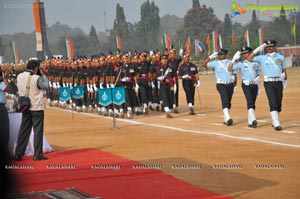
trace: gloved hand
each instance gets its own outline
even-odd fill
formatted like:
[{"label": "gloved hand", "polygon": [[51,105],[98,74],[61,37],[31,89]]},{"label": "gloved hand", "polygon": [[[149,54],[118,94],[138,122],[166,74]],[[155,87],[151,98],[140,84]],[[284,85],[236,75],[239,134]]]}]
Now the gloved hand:
[{"label": "gloved hand", "polygon": [[217,57],[218,53],[219,52],[215,52],[213,53],[208,57],[211,59],[213,59]]},{"label": "gloved hand", "polygon": [[90,93],[94,93],[94,91],[92,85],[90,87]]},{"label": "gloved hand", "polygon": [[155,87],[155,85],[153,81],[151,81],[151,86],[153,90]]},{"label": "gloved hand", "polygon": [[67,84],[63,83],[63,87],[66,87],[66,85]]},{"label": "gloved hand", "polygon": [[157,77],[158,82],[159,81],[162,81],[164,78],[164,76],[161,76]]},{"label": "gloved hand", "polygon": [[138,84],[135,84],[135,91],[138,95],[139,85]]},{"label": "gloved hand", "polygon": [[191,75],[190,77],[187,73],[186,75],[183,75],[182,78],[185,79],[191,78]]},{"label": "gloved hand", "polygon": [[59,90],[60,86],[59,82],[56,82],[56,85]]},{"label": "gloved hand", "polygon": [[128,77],[124,77],[120,80],[123,82],[127,82],[128,81]]},{"label": "gloved hand", "polygon": [[110,86],[112,88],[116,87],[115,86],[114,83],[111,83]]},{"label": "gloved hand", "polygon": [[174,95],[177,91],[177,86],[178,85],[174,84]]},{"label": "gloved hand", "polygon": [[197,80],[197,84],[196,87],[199,88],[200,86],[200,80]]},{"label": "gloved hand", "polygon": [[97,84],[93,84],[93,87],[96,93],[98,90],[98,89],[96,85]]},{"label": "gloved hand", "polygon": [[110,88],[110,84],[108,82],[106,85],[107,88]]},{"label": "gloved hand", "polygon": [[258,54],[256,53],[263,51],[261,50],[265,50],[263,49],[268,45],[264,43],[263,44],[259,46],[254,50],[253,51],[254,54]]},{"label": "gloved hand", "polygon": [[232,61],[232,63],[233,63],[241,57],[241,53],[242,52],[238,51],[234,54]]},{"label": "gloved hand", "polygon": [[57,89],[56,82],[52,82],[54,83],[52,84],[54,89]]},{"label": "gloved hand", "polygon": [[103,82],[101,82],[100,85],[100,89],[103,89]]},{"label": "gloved hand", "polygon": [[52,83],[53,82],[49,81],[49,86],[50,88],[53,87]]},{"label": "gloved hand", "polygon": [[68,84],[70,85],[70,89],[73,89],[72,84],[73,83]]},{"label": "gloved hand", "polygon": [[87,84],[87,91],[90,92],[90,88],[91,90],[90,85],[90,84]]}]

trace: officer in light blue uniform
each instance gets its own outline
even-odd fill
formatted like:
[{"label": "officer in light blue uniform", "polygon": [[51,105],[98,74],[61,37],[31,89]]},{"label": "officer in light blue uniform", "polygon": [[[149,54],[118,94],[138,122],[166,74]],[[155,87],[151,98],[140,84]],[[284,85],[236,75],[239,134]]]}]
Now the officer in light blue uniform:
[{"label": "officer in light blue uniform", "polygon": [[6,97],[5,92],[8,92],[9,90],[9,84],[7,80],[7,75],[8,73],[1,70],[1,67],[0,69],[0,149],[1,155],[7,153],[7,147],[9,139],[9,122],[8,113],[5,105],[6,103]]},{"label": "officer in light blue uniform", "polygon": [[[247,59],[250,61],[253,60],[260,63],[262,68],[262,73],[264,77],[264,85],[268,99],[270,109],[270,113],[272,120],[272,126],[278,131],[282,130],[280,123],[279,114],[281,111],[282,106],[283,88],[285,87],[287,79],[286,66],[284,56],[280,54],[275,52],[276,48],[276,40],[267,40],[265,43],[255,49]],[[265,55],[253,56],[257,53],[265,48],[267,53]]]},{"label": "officer in light blue uniform", "polygon": [[[217,81],[216,83],[216,87],[219,93],[221,98],[223,111],[224,115],[224,124],[228,126],[230,126],[234,123],[230,116],[229,111],[231,107],[231,103],[232,97],[234,90],[234,72],[232,72],[228,71],[228,68],[231,62],[231,61],[227,59],[227,52],[229,52],[225,49],[219,49],[219,51],[214,53],[207,58],[204,62],[204,67],[213,68],[215,72],[215,76]],[[218,60],[212,61],[211,60],[215,58],[218,57]]]},{"label": "officer in light blue uniform", "polygon": [[255,114],[255,104],[258,93],[259,79],[259,64],[256,62],[250,62],[246,59],[250,54],[253,50],[251,48],[247,46],[243,46],[240,51],[237,52],[234,56],[232,61],[235,62],[235,59],[239,59],[241,53],[242,55],[243,60],[237,63],[229,65],[229,71],[241,71],[242,86],[241,84],[247,103],[248,115],[248,127],[251,128],[256,128],[257,126],[257,122]]}]

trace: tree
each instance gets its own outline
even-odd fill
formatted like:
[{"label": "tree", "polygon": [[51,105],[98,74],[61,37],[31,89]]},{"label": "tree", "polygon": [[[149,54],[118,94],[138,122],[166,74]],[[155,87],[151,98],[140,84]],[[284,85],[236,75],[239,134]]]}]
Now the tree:
[{"label": "tree", "polygon": [[193,2],[192,7],[193,8],[200,8],[201,7],[199,1],[200,0],[193,0],[192,4]]},{"label": "tree", "polygon": [[141,9],[141,19],[138,25],[138,35],[143,44],[142,48],[147,49],[156,49],[159,44],[159,39],[162,36],[158,34],[160,30],[160,25],[159,8],[152,1],[150,5],[149,0],[148,0],[142,4]]},{"label": "tree", "polygon": [[5,51],[5,49],[2,39],[1,35],[0,38],[0,56],[3,56]]},{"label": "tree", "polygon": [[232,42],[231,43],[232,31],[232,22],[229,16],[229,14],[225,14],[224,23],[224,30],[222,34],[223,46],[225,48],[231,47],[230,46]]},{"label": "tree", "polygon": [[88,54],[90,55],[97,54],[99,52],[100,44],[99,40],[98,39],[95,27],[92,25],[90,30],[89,37],[89,49]]}]

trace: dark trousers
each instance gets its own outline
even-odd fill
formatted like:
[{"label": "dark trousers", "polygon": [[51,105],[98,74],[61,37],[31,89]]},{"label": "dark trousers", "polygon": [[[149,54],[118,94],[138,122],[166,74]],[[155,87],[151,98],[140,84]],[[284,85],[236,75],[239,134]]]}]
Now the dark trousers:
[{"label": "dark trousers", "polygon": [[[194,81],[192,80],[182,80],[182,83],[186,96],[187,105],[188,103],[192,103],[192,105],[194,105],[194,101],[195,91]],[[178,88],[177,91],[178,93]],[[176,94],[175,97],[176,99]]]},{"label": "dark trousers", "polygon": [[30,111],[28,110],[22,113],[22,122],[20,128],[20,130],[18,136],[17,144],[15,152],[16,157],[17,156],[23,156],[25,152],[29,139],[31,132],[32,127],[33,127],[34,135],[34,157],[38,158],[43,156],[43,146],[44,116],[44,111]]},{"label": "dark trousers", "polygon": [[126,108],[131,107],[132,109],[135,104],[135,91],[133,87],[133,83],[129,82],[128,83],[124,83],[125,93],[125,104]]},{"label": "dark trousers", "polygon": [[171,109],[173,108],[174,98],[174,91],[170,89],[170,85],[168,84],[161,84],[160,89],[161,99],[162,97],[163,103],[163,107],[169,107]]},{"label": "dark trousers", "polygon": [[222,109],[226,108],[230,109],[231,107],[231,102],[234,89],[234,84],[232,83],[228,84],[217,84],[216,87],[220,95],[222,104]]},{"label": "dark trousers", "polygon": [[152,97],[151,88],[148,84],[148,80],[146,79],[140,79],[139,82],[139,91],[141,99],[141,103],[146,104],[148,104],[149,101],[152,101]]},{"label": "dark trousers", "polygon": [[256,105],[255,105],[258,92],[258,88],[257,84],[254,84],[246,85],[243,83],[242,82],[242,87],[247,103],[247,107],[248,109],[252,108],[255,109]]},{"label": "dark trousers", "polygon": [[268,100],[270,109],[270,112],[275,111],[281,112],[282,105],[283,91],[283,85],[281,81],[276,81],[278,82],[264,82],[264,85]]},{"label": "dark trousers", "polygon": [[3,154],[7,152],[7,148],[9,140],[9,119],[7,110],[4,104],[0,104],[0,146],[1,154]]}]

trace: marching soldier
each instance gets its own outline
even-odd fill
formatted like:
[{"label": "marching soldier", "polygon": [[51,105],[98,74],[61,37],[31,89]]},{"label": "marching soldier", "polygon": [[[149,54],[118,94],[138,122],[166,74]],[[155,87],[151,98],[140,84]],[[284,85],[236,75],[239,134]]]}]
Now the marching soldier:
[{"label": "marching soldier", "polygon": [[[247,58],[248,61],[254,61],[259,62],[262,68],[262,73],[264,77],[264,85],[266,93],[268,98],[270,110],[270,114],[272,119],[272,125],[276,131],[282,130],[280,122],[279,114],[282,110],[282,106],[283,90],[286,85],[287,78],[286,65],[285,61],[284,56],[280,54],[275,52],[276,48],[276,40],[267,40],[265,43],[255,49]],[[266,46],[266,55],[253,56],[264,49]]]},{"label": "marching soldier", "polygon": [[200,84],[199,76],[197,67],[192,63],[190,62],[190,58],[189,54],[185,54],[183,58],[184,58],[184,62],[179,68],[179,70],[178,75],[181,80],[182,78],[182,84],[186,95],[186,99],[189,109],[189,114],[191,115],[195,115],[194,108],[195,85],[196,83],[196,87],[199,88]]},{"label": "marching soldier", "polygon": [[[256,128],[257,126],[257,122],[255,114],[255,104],[258,93],[259,75],[259,70],[258,63],[254,62],[248,62],[247,58],[253,50],[249,47],[246,46],[242,47],[241,52],[239,51],[235,54],[232,60],[232,64],[230,64],[228,70],[231,71],[241,71],[242,77],[242,88],[247,102],[248,116],[248,127],[251,128]],[[241,53],[242,55],[243,61],[242,61],[238,63],[234,64],[237,59],[239,59],[240,55]]]},{"label": "marching soldier", "polygon": [[172,68],[173,74],[174,72],[175,80],[176,80],[175,83],[177,89],[174,91],[175,95],[173,108],[173,112],[175,113],[179,113],[178,109],[179,97],[179,92],[178,75],[177,73],[179,65],[182,60],[180,56],[179,60],[177,57],[176,59],[176,48],[175,50],[174,48],[170,50],[169,55],[169,59],[168,61]]},{"label": "marching soldier", "polygon": [[172,72],[172,68],[168,63],[168,56],[169,55],[165,54],[161,57],[161,64],[158,68],[156,76],[158,81],[159,81],[160,87],[160,92],[161,98],[163,102],[163,106],[164,110],[166,113],[166,117],[169,118],[173,118],[173,116],[171,114],[170,115],[174,100],[174,94],[175,78],[173,70]]},{"label": "marching soldier", "polygon": [[[215,52],[211,55],[205,60],[203,65],[204,67],[213,68],[215,72],[215,76],[217,81],[216,86],[221,98],[224,117],[224,124],[228,126],[230,126],[233,124],[233,120],[231,119],[229,111],[231,107],[231,102],[234,89],[234,82],[233,73],[228,71],[229,64],[231,63],[227,58],[227,52],[229,52],[225,49],[219,49],[219,51]],[[211,61],[211,60],[216,58],[217,56],[219,60]]]}]

